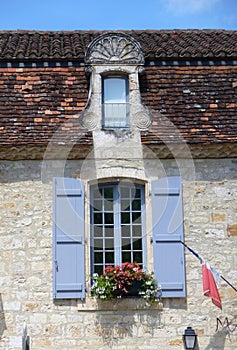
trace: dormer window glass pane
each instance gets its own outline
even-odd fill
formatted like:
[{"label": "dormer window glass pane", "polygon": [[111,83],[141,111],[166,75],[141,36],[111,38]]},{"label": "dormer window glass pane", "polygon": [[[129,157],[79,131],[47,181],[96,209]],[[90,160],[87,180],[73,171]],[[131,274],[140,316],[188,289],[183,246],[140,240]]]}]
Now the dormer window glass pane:
[{"label": "dormer window glass pane", "polygon": [[107,76],[103,78],[102,94],[103,94],[102,98],[103,108],[103,128],[127,128],[129,125],[129,120],[128,87],[128,76]]}]

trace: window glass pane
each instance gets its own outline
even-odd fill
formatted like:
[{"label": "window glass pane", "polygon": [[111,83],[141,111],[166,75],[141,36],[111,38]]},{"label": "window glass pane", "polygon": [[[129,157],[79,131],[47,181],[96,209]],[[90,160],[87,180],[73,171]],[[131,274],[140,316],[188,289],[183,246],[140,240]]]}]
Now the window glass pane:
[{"label": "window glass pane", "polygon": [[110,128],[108,127],[115,128],[127,128],[128,126],[129,111],[129,107],[127,103],[104,103],[103,106],[103,126],[106,128]]},{"label": "window glass pane", "polygon": [[105,255],[105,263],[108,264],[114,264],[114,253],[112,252],[106,252]]},{"label": "window glass pane", "polygon": [[105,242],[105,249],[108,250],[113,250],[114,248],[114,240],[112,239],[106,239]]},{"label": "window glass pane", "polygon": [[121,229],[122,233],[122,237],[130,237],[130,226],[126,225],[127,226],[122,226]]},{"label": "window glass pane", "polygon": [[131,250],[131,244],[130,239],[122,239],[122,249],[123,251],[127,250]]},{"label": "window glass pane", "polygon": [[103,227],[101,226],[94,226],[94,237],[102,237],[103,235]]},{"label": "window glass pane", "polygon": [[137,194],[137,189],[134,187],[133,186],[130,190],[130,197],[132,200],[135,199],[140,198],[136,196]]},{"label": "window glass pane", "polygon": [[130,211],[130,200],[121,200],[121,210],[124,211]]},{"label": "window glass pane", "polygon": [[94,262],[97,263],[103,263],[103,253],[101,252],[97,252],[95,253],[94,254]]},{"label": "window glass pane", "polygon": [[104,188],[104,198],[109,199],[113,199],[113,188]]},{"label": "window glass pane", "polygon": [[102,224],[103,223],[102,220],[102,213],[94,213],[94,224]]},{"label": "window glass pane", "polygon": [[138,210],[141,211],[141,201],[139,200],[133,200],[132,205],[132,210],[136,210],[134,211]]},{"label": "window glass pane", "polygon": [[133,255],[133,261],[138,263],[142,263],[142,252],[134,252]]},{"label": "window glass pane", "polygon": [[102,250],[103,248],[103,239],[94,239],[94,249],[97,250]]},{"label": "window glass pane", "polygon": [[131,253],[129,252],[123,252],[122,255],[122,260],[123,264],[125,262],[132,262]]},{"label": "window glass pane", "polygon": [[126,77],[122,78],[123,77],[116,77],[112,78],[108,77],[109,78],[104,78],[104,102],[111,102],[109,103],[118,102],[126,102]]},{"label": "window glass pane", "polygon": [[133,241],[133,250],[142,250],[142,240],[141,239],[137,239]]},{"label": "window glass pane", "polygon": [[123,224],[130,223],[130,213],[124,212],[126,213],[121,213],[121,223]]},{"label": "window glass pane", "polygon": [[127,187],[122,187],[120,190],[121,199],[122,198],[130,198],[130,189]]},{"label": "window glass pane", "polygon": [[132,222],[141,223],[141,213],[139,212],[133,212],[132,215]]},{"label": "window glass pane", "polygon": [[140,189],[136,189],[135,194],[135,196],[133,197],[137,198],[141,198],[141,190]]},{"label": "window glass pane", "polygon": [[113,201],[111,200],[105,200],[104,203],[104,210],[107,211],[113,211]]},{"label": "window glass pane", "polygon": [[142,235],[142,227],[139,225],[132,225],[132,233],[133,237],[141,237]]},{"label": "window glass pane", "polygon": [[104,221],[105,219],[104,223],[109,225],[113,224],[114,219],[113,215],[114,217],[113,213],[105,213],[104,216]]},{"label": "window glass pane", "polygon": [[104,77],[102,81],[103,81],[103,94],[102,99],[103,107],[102,105],[103,111],[103,126],[106,128],[127,128],[129,125],[129,115],[128,92],[128,75],[122,76],[113,76]]},{"label": "window glass pane", "polygon": [[94,268],[94,273],[97,273],[98,275],[102,275],[103,271],[103,266],[101,265],[95,265]]},{"label": "window glass pane", "polygon": [[102,189],[96,188],[93,190],[93,195],[94,199],[98,198],[96,199],[101,199],[102,197]]},{"label": "window glass pane", "polygon": [[95,211],[102,211],[102,201],[100,200],[94,200],[94,204],[93,209]]},{"label": "window glass pane", "polygon": [[112,226],[106,226],[104,229],[104,233],[105,237],[113,237],[114,235],[114,227]]}]

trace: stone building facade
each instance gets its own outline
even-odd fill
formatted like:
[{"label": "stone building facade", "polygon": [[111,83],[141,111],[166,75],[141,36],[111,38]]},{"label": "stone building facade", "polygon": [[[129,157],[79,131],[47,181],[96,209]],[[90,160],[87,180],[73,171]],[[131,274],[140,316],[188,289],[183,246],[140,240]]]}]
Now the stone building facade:
[{"label": "stone building facade", "polygon": [[[72,32],[0,32],[0,170],[1,224],[0,257],[0,349],[22,349],[22,327],[26,322],[31,349],[69,350],[110,349],[126,350],[139,349],[184,349],[182,336],[187,326],[191,326],[197,334],[196,349],[215,350],[234,350],[237,345],[237,293],[223,278],[218,287],[222,302],[222,311],[203,295],[201,266],[197,258],[180,243],[181,239],[235,286],[237,285],[237,206],[236,202],[237,186],[237,115],[237,52],[235,31],[190,31]],[[161,300],[149,306],[141,298],[127,298],[101,302],[91,297],[91,274],[96,266],[96,250],[92,243],[93,222],[91,208],[93,187],[98,186],[104,188],[109,185],[115,188],[143,188],[142,265],[150,271],[154,271],[162,290]],[[57,188],[52,186],[60,179],[66,178],[83,184],[83,211],[77,231],[84,231],[78,266],[82,275],[81,290],[59,288],[61,260],[65,263],[65,256],[61,257],[58,248]],[[161,205],[167,193],[182,198],[182,216],[174,210],[167,213],[168,201]],[[125,92],[112,104],[126,106],[126,114],[120,106],[119,112],[108,113],[110,92],[115,82],[118,91]],[[60,211],[61,231],[71,230],[71,213],[64,214],[65,207]],[[77,260],[66,268],[66,278],[77,266]],[[159,180],[163,181],[162,191],[155,195],[154,187],[159,187]],[[161,229],[160,223],[167,214],[170,220]],[[122,257],[115,252],[115,264]],[[124,251],[120,245],[115,247],[115,251]],[[130,248],[130,254],[136,253],[136,248]],[[156,212],[162,213],[157,220]],[[139,224],[132,221],[131,226]]]}]

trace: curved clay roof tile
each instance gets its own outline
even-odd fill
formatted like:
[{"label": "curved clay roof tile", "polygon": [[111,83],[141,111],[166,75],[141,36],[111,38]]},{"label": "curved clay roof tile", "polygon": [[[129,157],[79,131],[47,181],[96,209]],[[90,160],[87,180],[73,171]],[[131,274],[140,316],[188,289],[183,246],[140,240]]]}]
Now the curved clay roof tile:
[{"label": "curved clay roof tile", "polygon": [[[140,44],[143,52],[146,57],[158,57],[165,52],[167,59],[177,56],[184,57],[209,57],[217,55],[219,57],[237,57],[237,31],[219,30],[176,30],[124,31],[123,32],[133,36]],[[37,54],[39,61],[46,56],[48,59],[61,58],[57,55],[64,57],[65,53],[69,59],[84,59],[85,52],[90,42],[106,31],[58,31],[54,32],[30,31],[0,31],[0,55],[1,59],[10,59],[14,60],[22,54],[26,60]]]}]

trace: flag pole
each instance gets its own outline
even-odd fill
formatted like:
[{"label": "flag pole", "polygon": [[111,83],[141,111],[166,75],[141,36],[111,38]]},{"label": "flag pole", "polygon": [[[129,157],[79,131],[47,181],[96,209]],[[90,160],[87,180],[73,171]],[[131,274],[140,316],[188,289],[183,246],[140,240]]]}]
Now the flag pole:
[{"label": "flag pole", "polygon": [[[205,261],[201,258],[203,257],[200,257],[198,253],[197,253],[186,244],[183,241],[179,241],[195,256],[197,257],[201,264],[202,263]],[[237,292],[237,288],[232,285],[229,281],[220,274],[220,278],[221,278],[234,290],[236,291],[234,292]]]},{"label": "flag pole", "polygon": [[227,280],[221,275],[220,276],[231,288],[237,292],[237,288],[236,288]]}]

